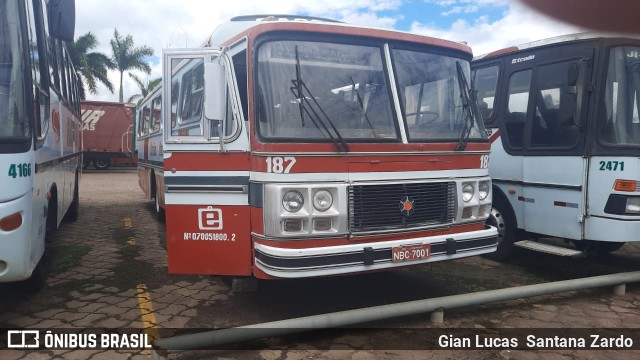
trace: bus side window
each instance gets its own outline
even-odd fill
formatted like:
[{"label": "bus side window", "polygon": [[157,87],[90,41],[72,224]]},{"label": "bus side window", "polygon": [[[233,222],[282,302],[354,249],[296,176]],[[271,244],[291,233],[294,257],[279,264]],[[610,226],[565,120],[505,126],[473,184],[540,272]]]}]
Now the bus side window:
[{"label": "bus side window", "polygon": [[507,109],[504,118],[504,127],[508,144],[511,148],[518,149],[522,148],[528,105],[531,81],[532,69],[521,71],[512,74],[509,81]]},{"label": "bus side window", "polygon": [[172,84],[171,93],[171,129],[174,129],[177,125],[177,119],[178,105],[180,89],[180,85],[177,81]]},{"label": "bus side window", "polygon": [[[49,94],[48,90],[49,84],[49,79],[47,75],[48,68],[46,51],[47,51],[46,37],[43,16],[43,9],[40,1],[34,1],[33,4],[26,2],[29,14],[30,34],[30,53],[32,64],[34,87],[34,95],[38,102],[36,110],[35,129],[37,139],[43,139],[46,132],[49,119],[50,109]],[[42,144],[42,140],[35,145],[39,148]]]},{"label": "bus side window", "polygon": [[57,48],[56,40],[52,37],[48,37],[48,55],[50,71],[52,87],[53,88],[60,92],[60,80],[58,66],[58,60],[56,54],[57,53],[56,46]]},{"label": "bus side window", "polygon": [[247,78],[247,69],[246,50],[245,50],[233,56],[232,60],[240,99],[244,120],[248,120],[248,101]]},{"label": "bus side window", "polygon": [[149,127],[150,121],[151,106],[149,102],[143,107],[142,114],[142,135],[144,135],[148,134]]},{"label": "bus side window", "polygon": [[178,115],[178,124],[177,128],[172,129],[172,136],[202,136],[202,116],[204,96],[204,63],[201,58],[196,60],[191,60],[189,64],[185,65],[186,71],[181,78],[181,88]]},{"label": "bus side window", "polygon": [[495,103],[495,96],[499,71],[498,64],[474,70],[473,79],[473,87],[477,92],[477,97],[480,109],[485,123],[491,123],[495,119],[493,118]]},{"label": "bus side window", "polygon": [[571,147],[577,144],[578,138],[578,128],[574,125],[573,118],[576,106],[576,87],[567,85],[567,75],[570,62],[564,62],[539,67],[536,78],[537,91],[534,98],[536,110],[533,119],[531,134],[531,147]]},{"label": "bus side window", "polygon": [[153,111],[151,127],[150,133],[154,133],[160,130],[161,115],[161,112],[162,96],[157,96],[153,101],[153,105],[152,107]]}]

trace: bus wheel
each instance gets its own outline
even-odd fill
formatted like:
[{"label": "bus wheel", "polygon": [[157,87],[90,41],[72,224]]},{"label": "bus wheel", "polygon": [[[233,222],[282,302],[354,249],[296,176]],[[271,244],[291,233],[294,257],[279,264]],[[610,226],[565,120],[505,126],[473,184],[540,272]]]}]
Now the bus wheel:
[{"label": "bus wheel", "polygon": [[76,172],[76,176],[73,199],[71,204],[66,214],[64,219],[68,221],[75,221],[78,219],[79,215],[79,193],[78,176]]},{"label": "bus wheel", "polygon": [[101,170],[105,170],[109,168],[110,164],[110,159],[99,158],[94,160],[94,165],[96,168],[97,169]]},{"label": "bus wheel", "polygon": [[509,257],[513,249],[515,240],[515,217],[508,205],[498,199],[494,199],[493,206],[489,217],[486,222],[489,225],[496,227],[498,231],[498,246],[496,252],[483,255],[487,258],[497,261],[504,261]]},{"label": "bus wheel", "polygon": [[41,290],[45,285],[52,266],[52,237],[55,227],[55,209],[50,203],[47,217],[45,220],[46,226],[44,243],[45,241],[43,255],[33,271],[30,277],[20,283],[23,290],[32,294]]},{"label": "bus wheel", "polygon": [[572,242],[577,249],[585,252],[586,248],[586,256],[602,256],[612,252],[621,248],[625,245],[625,242],[616,242],[596,241],[592,241],[586,240],[578,241],[572,240]]},{"label": "bus wheel", "polygon": [[159,197],[157,193],[155,195],[155,206],[156,216],[160,221],[164,222],[165,220],[165,211],[161,206],[159,201]]}]

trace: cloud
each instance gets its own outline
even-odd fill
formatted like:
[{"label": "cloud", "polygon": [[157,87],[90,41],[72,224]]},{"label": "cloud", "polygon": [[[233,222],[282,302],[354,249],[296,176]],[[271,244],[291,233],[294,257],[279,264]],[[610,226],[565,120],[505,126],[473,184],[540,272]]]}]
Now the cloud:
[{"label": "cloud", "polygon": [[467,14],[470,13],[474,13],[478,11],[479,7],[475,5],[469,5],[467,6],[458,6],[454,7],[450,10],[445,12],[441,12],[442,17],[443,16],[448,16],[454,14],[458,14],[463,13]]},{"label": "cloud", "polygon": [[[516,1],[507,2],[506,9],[500,18],[492,22],[485,15],[469,20],[461,18],[454,21],[449,28],[440,28],[431,24],[427,24],[416,21],[411,24],[410,32],[440,38],[456,41],[465,41],[473,49],[475,56],[507,47],[556,36],[584,31],[580,28],[560,22],[535,12]],[[488,0],[478,0],[479,3]]]}]

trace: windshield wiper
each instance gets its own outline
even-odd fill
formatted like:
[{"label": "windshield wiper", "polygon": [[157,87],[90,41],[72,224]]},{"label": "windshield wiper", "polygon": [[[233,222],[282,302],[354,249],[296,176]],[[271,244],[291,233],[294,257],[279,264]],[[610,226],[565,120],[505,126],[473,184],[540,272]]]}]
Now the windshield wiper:
[{"label": "windshield wiper", "polygon": [[[303,114],[306,113],[318,129],[320,129],[319,124],[322,126],[326,133],[335,145],[338,151],[348,152],[350,151],[347,143],[342,137],[333,122],[322,108],[304,82],[301,77],[298,47],[295,47],[296,63],[296,79],[292,81],[293,86],[289,88],[299,102],[299,106],[304,127],[304,119]],[[334,137],[325,123],[325,119],[329,124],[337,137]],[[324,117],[321,116],[312,105],[305,105],[311,101]],[[305,90],[308,95],[308,101],[305,97]]]},{"label": "windshield wiper", "polygon": [[[356,94],[358,102],[363,112],[364,117],[366,121],[372,132],[373,136],[377,136],[376,135],[375,131],[368,117],[365,107],[358,90],[356,90],[356,85],[352,77],[350,75],[349,77],[352,84],[352,91]],[[365,85],[365,92],[366,90],[366,83]]]},{"label": "windshield wiper", "polygon": [[465,149],[469,139],[472,130],[474,126],[474,121],[475,115],[473,109],[475,98],[473,91],[470,91],[462,67],[458,61],[456,61],[456,66],[458,82],[458,85],[460,89],[462,103],[464,114],[464,127],[461,133],[455,151],[461,151]]}]

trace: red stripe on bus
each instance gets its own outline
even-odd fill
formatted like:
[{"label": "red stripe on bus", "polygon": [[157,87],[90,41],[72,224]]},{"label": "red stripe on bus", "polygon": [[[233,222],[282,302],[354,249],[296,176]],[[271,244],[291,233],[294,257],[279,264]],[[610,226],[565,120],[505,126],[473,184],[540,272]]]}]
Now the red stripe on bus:
[{"label": "red stripe on bus", "polygon": [[282,170],[276,172],[301,173],[338,173],[381,172],[428,171],[448,170],[480,169],[480,154],[473,155],[446,155],[442,156],[436,155],[412,156],[353,156],[349,157],[337,156],[256,156],[252,157],[252,171],[261,172],[269,172],[269,161],[274,162],[273,158],[280,158]]},{"label": "red stripe on bus", "polygon": [[491,143],[494,143],[500,136],[500,130],[496,130],[491,136],[489,139],[490,144]]},{"label": "red stripe on bus", "polygon": [[178,152],[173,152],[170,158],[164,158],[164,169],[169,170],[174,169],[182,171],[246,171],[250,170],[250,156],[248,152],[240,153],[228,153]]}]

